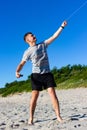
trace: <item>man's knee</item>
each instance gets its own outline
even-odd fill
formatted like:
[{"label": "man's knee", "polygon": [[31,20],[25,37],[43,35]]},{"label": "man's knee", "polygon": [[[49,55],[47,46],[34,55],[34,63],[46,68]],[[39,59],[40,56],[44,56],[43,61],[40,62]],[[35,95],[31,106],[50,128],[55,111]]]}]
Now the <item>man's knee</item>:
[{"label": "man's knee", "polygon": [[35,90],[34,91],[33,89],[32,94],[33,97],[37,97],[39,95],[39,91]]},{"label": "man's knee", "polygon": [[51,95],[56,95],[55,90],[53,87],[49,87],[51,88],[48,88],[48,93]]},{"label": "man's knee", "polygon": [[39,95],[39,91],[34,90],[33,92],[32,90],[31,102],[36,102]]}]

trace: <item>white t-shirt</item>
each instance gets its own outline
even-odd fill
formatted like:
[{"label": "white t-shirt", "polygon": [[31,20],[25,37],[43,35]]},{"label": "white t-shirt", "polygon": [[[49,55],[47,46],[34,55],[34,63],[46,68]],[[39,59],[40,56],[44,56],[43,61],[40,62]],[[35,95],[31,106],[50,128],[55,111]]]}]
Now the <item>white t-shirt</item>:
[{"label": "white t-shirt", "polygon": [[32,63],[32,73],[38,73],[42,74],[50,72],[49,61],[48,62],[47,49],[46,51],[47,47],[47,44],[44,42],[40,42],[42,43],[37,44],[34,46],[30,47],[25,51],[22,59],[24,61],[28,61],[29,59]]}]

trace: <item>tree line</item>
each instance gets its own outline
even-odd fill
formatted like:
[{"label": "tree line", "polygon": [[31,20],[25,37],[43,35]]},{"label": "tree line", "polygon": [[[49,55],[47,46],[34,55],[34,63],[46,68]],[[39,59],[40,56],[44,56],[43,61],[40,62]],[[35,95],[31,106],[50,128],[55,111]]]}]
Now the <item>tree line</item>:
[{"label": "tree line", "polygon": [[[59,68],[55,67],[50,71],[53,73],[57,86],[57,88],[62,89],[70,88],[83,87],[87,87],[87,66],[85,65],[77,64],[79,65],[73,65],[71,66],[70,64],[66,66],[64,66],[58,69]],[[17,80],[10,83],[6,83],[4,88],[0,88],[0,95],[5,96],[10,95],[8,94],[20,93],[25,91],[26,92],[31,92],[31,79],[30,81],[31,75],[29,75],[27,79],[28,80],[21,81],[17,81]]]}]

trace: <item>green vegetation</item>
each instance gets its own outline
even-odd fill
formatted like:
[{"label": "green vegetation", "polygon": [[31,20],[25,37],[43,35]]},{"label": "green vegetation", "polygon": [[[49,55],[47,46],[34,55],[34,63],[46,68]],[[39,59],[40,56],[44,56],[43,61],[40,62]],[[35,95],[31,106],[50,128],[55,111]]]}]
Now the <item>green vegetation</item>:
[{"label": "green vegetation", "polygon": [[[68,65],[59,69],[56,68],[58,67],[54,67],[51,72],[53,73],[55,80],[57,84],[57,88],[60,89],[67,89],[72,88],[83,87],[87,87],[87,66],[83,65],[83,66],[79,64],[80,65],[72,65],[74,66]],[[5,87],[0,89],[0,95],[5,96],[10,95],[8,94],[20,93],[25,91],[26,92],[30,92],[31,90],[30,76],[27,77],[29,78],[25,81],[15,81],[11,83],[6,83]]]}]

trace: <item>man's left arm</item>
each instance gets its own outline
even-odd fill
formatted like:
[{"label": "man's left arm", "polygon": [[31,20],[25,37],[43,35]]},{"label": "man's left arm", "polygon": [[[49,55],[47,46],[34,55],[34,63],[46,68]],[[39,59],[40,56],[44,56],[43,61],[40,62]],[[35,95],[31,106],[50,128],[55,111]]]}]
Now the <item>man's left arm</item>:
[{"label": "man's left arm", "polygon": [[46,40],[45,41],[46,44],[48,45],[54,41],[59,35],[67,24],[67,22],[65,20],[58,29],[51,37]]}]

